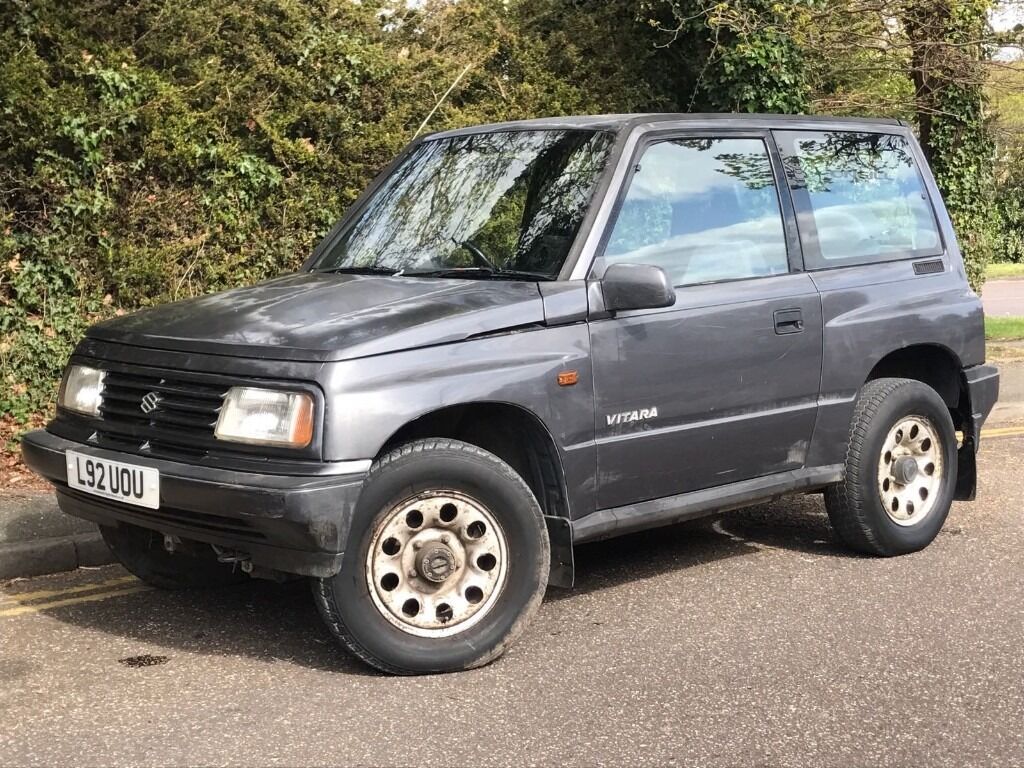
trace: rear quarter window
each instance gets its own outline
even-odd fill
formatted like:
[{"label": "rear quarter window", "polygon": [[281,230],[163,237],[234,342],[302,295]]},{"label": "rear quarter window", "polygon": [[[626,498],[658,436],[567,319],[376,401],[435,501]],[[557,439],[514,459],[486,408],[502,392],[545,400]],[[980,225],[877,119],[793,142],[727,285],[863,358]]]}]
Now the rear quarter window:
[{"label": "rear quarter window", "polygon": [[812,270],[938,255],[942,252],[941,239],[924,182],[908,141],[903,136],[876,133],[842,132],[779,131],[774,134],[786,165],[786,174],[799,212],[806,268]]}]

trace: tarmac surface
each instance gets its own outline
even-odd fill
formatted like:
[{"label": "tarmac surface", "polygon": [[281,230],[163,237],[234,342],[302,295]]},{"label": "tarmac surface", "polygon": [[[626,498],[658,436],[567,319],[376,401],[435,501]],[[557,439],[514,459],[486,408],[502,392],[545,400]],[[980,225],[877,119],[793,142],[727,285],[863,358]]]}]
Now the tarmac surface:
[{"label": "tarmac surface", "polygon": [[611,765],[1020,766],[1024,759],[1024,429],[1003,426],[982,440],[979,500],[957,504],[938,539],[923,552],[890,560],[850,555],[834,542],[817,494],[579,548],[577,589],[550,591],[534,623],[503,659],[481,670],[445,676],[393,678],[377,674],[344,655],[322,627],[305,583],[254,583],[218,590],[169,593],[149,590],[115,565],[11,582],[0,588],[0,765],[327,765],[429,764],[433,765],[606,764]]},{"label": "tarmac surface", "polygon": [[982,289],[982,296],[984,308],[986,315],[1004,317],[1009,316],[1024,317],[1024,279],[1010,279],[1008,280],[991,280],[986,282]]}]

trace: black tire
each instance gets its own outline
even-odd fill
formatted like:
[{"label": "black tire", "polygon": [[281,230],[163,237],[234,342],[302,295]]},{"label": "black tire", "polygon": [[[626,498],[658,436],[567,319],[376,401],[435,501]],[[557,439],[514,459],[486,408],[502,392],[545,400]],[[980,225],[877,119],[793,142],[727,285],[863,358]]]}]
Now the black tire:
[{"label": "black tire", "polygon": [[[893,556],[918,551],[929,545],[941,529],[950,510],[956,485],[957,449],[954,426],[947,406],[933,389],[918,381],[894,378],[884,378],[868,382],[860,392],[854,410],[846,456],[844,481],[826,489],[825,504],[831,524],[840,540],[853,549],[863,553],[880,556]],[[893,521],[883,505],[879,490],[879,463],[887,436],[899,420],[913,416],[924,417],[936,428],[941,445],[936,450],[941,453],[944,464],[939,490],[928,514],[913,525],[901,525]]]},{"label": "black tire", "polygon": [[[332,577],[312,580],[317,607],[332,634],[349,652],[379,670],[393,674],[425,674],[457,671],[482,666],[499,657],[521,632],[538,609],[546,589],[550,559],[550,549],[543,514],[533,493],[518,473],[498,457],[474,445],[451,439],[425,439],[405,444],[376,461],[368,473],[353,519],[341,572]],[[376,529],[398,503],[422,493],[442,489],[454,491],[473,498],[485,506],[503,530],[508,554],[504,585],[481,620],[458,633],[442,637],[424,637],[404,631],[383,615],[371,596],[366,574],[368,551]]]},{"label": "black tire", "polygon": [[102,537],[120,563],[131,573],[147,584],[161,589],[172,590],[226,586],[250,578],[235,565],[218,562],[212,548],[198,544],[170,555],[163,546],[163,535],[158,532],[124,523],[117,526],[100,526]]}]

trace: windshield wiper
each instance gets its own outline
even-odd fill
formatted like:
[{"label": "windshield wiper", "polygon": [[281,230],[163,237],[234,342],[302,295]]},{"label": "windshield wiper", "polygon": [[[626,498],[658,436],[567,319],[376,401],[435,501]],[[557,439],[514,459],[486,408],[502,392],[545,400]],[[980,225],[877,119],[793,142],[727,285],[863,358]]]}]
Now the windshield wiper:
[{"label": "windshield wiper", "polygon": [[472,266],[474,267],[457,267],[423,271],[405,272],[402,276],[411,277],[457,277],[488,279],[502,279],[536,281],[550,281],[554,278],[546,274],[528,271],[505,269],[493,269],[485,267]]},{"label": "windshield wiper", "polygon": [[322,273],[332,273],[375,275],[382,275],[393,276],[398,274],[402,271],[391,268],[369,266],[349,266],[345,267],[337,267],[315,270]]}]

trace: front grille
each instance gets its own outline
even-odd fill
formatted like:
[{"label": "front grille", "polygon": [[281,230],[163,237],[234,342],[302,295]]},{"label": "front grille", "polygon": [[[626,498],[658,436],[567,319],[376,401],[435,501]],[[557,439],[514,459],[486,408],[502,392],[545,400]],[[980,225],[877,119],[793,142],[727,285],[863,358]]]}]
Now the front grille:
[{"label": "front grille", "polygon": [[100,409],[101,423],[98,435],[108,447],[135,452],[141,450],[158,455],[203,455],[214,440],[214,431],[228,386],[175,377],[120,371],[107,371],[103,386],[103,402]]}]

